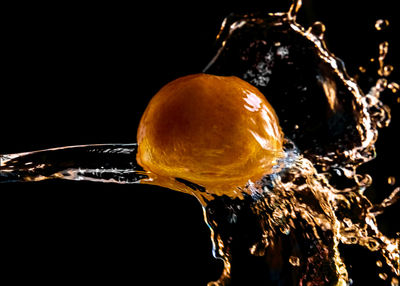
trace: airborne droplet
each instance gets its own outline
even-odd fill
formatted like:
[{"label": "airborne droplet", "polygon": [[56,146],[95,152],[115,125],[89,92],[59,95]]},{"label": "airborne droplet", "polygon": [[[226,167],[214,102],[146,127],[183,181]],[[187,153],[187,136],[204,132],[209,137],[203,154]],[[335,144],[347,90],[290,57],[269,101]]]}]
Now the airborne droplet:
[{"label": "airborne droplet", "polygon": [[321,22],[317,21],[318,22],[313,23],[311,27],[309,28],[309,32],[310,32],[319,38],[322,39],[324,35],[324,33],[326,29],[325,25]]},{"label": "airborne droplet", "polygon": [[300,261],[299,257],[295,256],[290,256],[289,260],[290,264],[297,267],[300,266]]},{"label": "airborne droplet", "polygon": [[380,19],[376,21],[375,25],[375,29],[379,31],[386,29],[389,25],[390,24],[388,20],[386,19]]},{"label": "airborne droplet", "polygon": [[389,178],[388,176],[388,184],[392,186],[395,185],[396,181],[396,178],[394,176],[390,176]]},{"label": "airborne droplet", "polygon": [[388,53],[389,47],[389,43],[386,41],[385,41],[379,44],[379,58],[378,56],[379,65],[378,74],[381,76],[388,76],[391,72],[390,68],[386,68],[384,61]]},{"label": "airborne droplet", "polygon": [[389,276],[385,273],[380,273],[379,276],[382,280],[386,280],[388,277]]},{"label": "airborne droplet", "polygon": [[391,93],[395,93],[399,91],[400,90],[400,86],[399,84],[395,82],[391,82],[390,84],[389,82],[388,88],[393,92]]},{"label": "airborne droplet", "polygon": [[385,65],[383,68],[383,76],[387,77],[391,74],[394,69],[395,68],[391,65]]}]

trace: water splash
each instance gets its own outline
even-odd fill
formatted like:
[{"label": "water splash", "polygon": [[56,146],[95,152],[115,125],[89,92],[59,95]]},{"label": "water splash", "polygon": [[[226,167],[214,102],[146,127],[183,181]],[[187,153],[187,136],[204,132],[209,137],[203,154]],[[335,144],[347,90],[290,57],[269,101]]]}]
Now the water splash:
[{"label": "water splash", "polygon": [[[206,68],[205,72],[227,75],[235,75],[245,79],[257,87],[266,95],[277,112],[286,135],[293,140],[306,156],[323,169],[346,169],[342,171],[349,177],[354,177],[353,167],[371,160],[375,157],[374,144],[377,138],[377,126],[387,126],[390,121],[390,111],[377,97],[380,89],[378,82],[366,96],[353,79],[347,74],[342,61],[329,52],[323,39],[326,27],[318,21],[307,30],[294,21],[295,17],[278,13],[267,15],[235,15],[225,19],[224,30],[220,31],[221,47],[217,55]],[[316,112],[313,106],[320,105],[329,112]],[[297,110],[302,110],[301,115]],[[382,52],[382,62],[384,57]]]},{"label": "water splash", "polygon": [[[306,249],[314,249],[315,257],[296,253],[286,256],[286,261],[293,265],[293,257],[299,258],[300,277],[289,279],[296,284],[328,285],[344,285],[350,281],[338,250],[338,244],[358,244],[374,252],[379,252],[393,273],[388,276],[399,275],[399,239],[389,239],[379,231],[375,217],[399,199],[400,188],[395,188],[391,195],[379,205],[374,205],[362,194],[371,183],[371,176],[356,173],[359,166],[375,158],[375,144],[378,134],[378,129],[390,125],[390,109],[380,101],[380,94],[389,87],[386,78],[391,74],[393,67],[385,63],[389,43],[384,42],[379,45],[379,78],[366,94],[347,73],[342,61],[329,52],[324,41],[325,26],[319,22],[314,23],[309,29],[305,29],[295,21],[301,2],[297,1],[291,7],[287,16],[281,13],[265,15],[236,15],[226,19],[220,35],[221,48],[206,68],[207,72],[242,77],[258,87],[268,98],[276,110],[286,136],[295,142],[301,151],[296,164],[274,178],[265,180],[257,186],[257,207],[251,211],[261,218],[256,219],[261,223],[257,243],[250,247],[251,253],[265,256],[276,247],[276,241],[300,229],[304,232],[294,236],[288,246],[295,250],[298,243],[293,241],[301,238]],[[230,240],[220,238],[214,245],[223,246],[223,253],[231,252]],[[312,108],[321,103],[328,112],[321,114]],[[388,21],[376,23],[377,29],[384,29]],[[393,82],[389,88],[395,93],[398,85]],[[224,285],[227,276],[221,278],[219,284]],[[285,274],[283,270],[279,279],[284,280]],[[232,254],[223,256],[234,260]],[[270,263],[266,263],[265,268],[271,269]],[[321,265],[331,265],[322,270]],[[306,222],[298,227],[302,219]],[[228,247],[220,241],[227,241]],[[297,114],[292,119],[289,114]],[[319,269],[313,273],[310,269]],[[273,198],[274,204],[268,203]],[[216,219],[211,215],[209,220]],[[343,178],[349,179],[343,183]],[[328,136],[329,142],[324,141]]]},{"label": "water splash", "polygon": [[[324,41],[326,27],[319,21],[307,29],[295,22],[302,1],[295,1],[287,13],[252,15],[233,15],[224,20],[218,39],[220,46],[215,56],[205,68],[206,72],[222,75],[236,75],[258,87],[268,98],[277,112],[286,137],[284,158],[275,172],[238,190],[243,196],[235,197],[214,195],[201,186],[176,178],[168,179],[174,183],[162,182],[162,186],[181,186],[177,189],[196,196],[202,204],[205,220],[210,229],[213,246],[213,255],[224,262],[224,269],[219,281],[210,282],[208,286],[239,285],[253,285],[257,282],[302,285],[348,285],[351,281],[339,250],[340,244],[359,245],[379,255],[379,268],[386,264],[389,270],[378,273],[379,277],[392,285],[398,285],[400,238],[388,238],[380,232],[376,218],[400,198],[400,188],[392,177],[387,181],[395,190],[379,204],[372,204],[363,192],[371,185],[371,176],[357,173],[359,166],[375,158],[375,144],[378,134],[378,129],[390,125],[390,109],[381,102],[380,94],[388,89],[394,93],[399,90],[399,84],[386,80],[394,68],[385,62],[389,47],[387,42],[380,43],[376,84],[365,93],[347,73],[342,61],[329,52]],[[54,179],[81,180],[127,184],[136,183],[153,184],[153,175],[136,164],[136,144],[100,144],[66,147],[0,156],[0,182],[35,181]],[[384,30],[390,24],[383,20],[376,23],[376,30]],[[248,273],[249,266],[261,270]],[[324,111],[314,110],[317,104],[323,107]]]}]

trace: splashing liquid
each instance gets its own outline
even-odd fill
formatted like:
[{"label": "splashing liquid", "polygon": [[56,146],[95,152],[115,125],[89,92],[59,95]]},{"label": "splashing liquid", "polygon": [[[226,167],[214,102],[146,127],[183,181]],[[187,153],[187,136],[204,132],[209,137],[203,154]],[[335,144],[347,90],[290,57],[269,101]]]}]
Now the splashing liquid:
[{"label": "splashing liquid", "polygon": [[[383,42],[379,48],[379,78],[366,95],[347,73],[341,60],[328,51],[324,41],[325,26],[319,22],[306,29],[296,22],[296,15],[301,6],[301,1],[295,1],[287,13],[252,15],[233,15],[225,19],[218,37],[221,47],[203,72],[220,75],[234,75],[254,85],[266,96],[278,115],[285,136],[283,157],[278,164],[280,168],[256,181],[249,181],[245,188],[238,189],[242,196],[218,195],[194,183],[173,178],[175,189],[196,196],[202,204],[205,220],[210,229],[214,256],[224,261],[224,270],[219,280],[208,284],[209,286],[240,285],[349,285],[351,281],[339,250],[341,244],[359,245],[380,256],[379,263],[387,265],[388,271],[376,274],[392,285],[397,285],[400,273],[399,252],[400,238],[388,238],[380,232],[375,218],[400,198],[400,189],[392,178],[388,179],[394,190],[389,197],[376,206],[363,194],[371,183],[371,177],[357,173],[357,168],[376,157],[374,144],[377,140],[378,128],[388,126],[391,112],[380,100],[380,94],[387,88],[398,92],[398,83],[386,83],[393,68],[384,63],[389,43]],[[0,182],[37,181],[54,178],[103,182],[154,184],[151,172],[140,167],[136,161],[137,144],[108,144],[65,147],[46,150],[0,156]],[[376,24],[377,29],[384,29],[389,23],[384,21]],[[251,268],[255,270],[251,275],[246,271]]]}]

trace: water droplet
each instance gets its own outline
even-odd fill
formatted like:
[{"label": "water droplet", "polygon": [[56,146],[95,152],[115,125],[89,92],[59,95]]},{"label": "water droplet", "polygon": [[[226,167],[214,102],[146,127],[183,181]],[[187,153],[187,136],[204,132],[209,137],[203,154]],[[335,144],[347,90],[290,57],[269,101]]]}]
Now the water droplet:
[{"label": "water droplet", "polygon": [[386,280],[388,276],[386,273],[380,273],[379,276],[379,278],[383,279],[381,280]]},{"label": "water droplet", "polygon": [[299,257],[295,256],[290,256],[289,261],[290,264],[296,267],[300,266],[300,261]]},{"label": "water droplet", "polygon": [[319,38],[322,39],[324,35],[324,33],[326,29],[325,25],[321,22],[317,21],[318,22],[313,23],[309,29],[309,32],[313,34]]},{"label": "water droplet", "polygon": [[395,277],[393,277],[391,281],[391,286],[399,286],[399,280]]},{"label": "water droplet", "polygon": [[253,245],[250,249],[250,252],[253,256],[256,252],[257,248],[257,244]]},{"label": "water droplet", "polygon": [[394,69],[395,68],[391,65],[385,65],[383,68],[383,76],[387,77],[388,76],[391,74]]},{"label": "water droplet", "polygon": [[379,259],[376,263],[376,264],[378,267],[382,267],[383,264],[382,263]]},{"label": "water droplet", "polygon": [[388,83],[386,79],[385,78],[382,78],[378,79],[378,80],[376,84],[376,89],[381,92],[385,90],[388,85]]},{"label": "water droplet", "polygon": [[390,68],[386,68],[384,61],[387,55],[389,47],[389,43],[386,41],[385,41],[379,44],[379,58],[378,56],[379,65],[378,74],[381,76],[387,76],[384,74],[387,74],[389,72],[390,75]]},{"label": "water droplet", "polygon": [[388,20],[386,19],[380,19],[376,21],[375,25],[375,29],[379,31],[386,29],[389,25],[390,24]]},{"label": "water droplet", "polygon": [[385,41],[379,44],[379,54],[382,55],[386,55],[388,51],[389,43],[386,41]]},{"label": "water droplet", "polygon": [[366,68],[362,66],[359,66],[359,70],[361,73],[365,73],[366,72]]},{"label": "water droplet", "polygon": [[394,93],[398,92],[400,90],[400,86],[399,84],[395,82],[391,82],[390,84],[389,82],[388,88]]},{"label": "water droplet", "polygon": [[390,176],[389,178],[388,176],[388,184],[392,186],[395,185],[396,181],[396,178],[394,176]]}]

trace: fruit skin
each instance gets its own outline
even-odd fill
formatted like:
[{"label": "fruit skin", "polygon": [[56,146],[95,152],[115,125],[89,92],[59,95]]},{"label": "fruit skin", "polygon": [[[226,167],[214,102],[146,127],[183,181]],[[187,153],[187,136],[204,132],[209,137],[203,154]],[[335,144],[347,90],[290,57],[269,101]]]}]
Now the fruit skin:
[{"label": "fruit skin", "polygon": [[180,178],[205,187],[208,192],[218,194],[228,192],[237,187],[243,186],[250,180],[258,180],[264,175],[270,173],[278,158],[282,156],[282,143],[283,137],[276,114],[268,102],[258,89],[246,82],[234,76],[226,77],[201,73],[181,77],[165,85],[152,99],[148,105],[141,119],[137,134],[138,149],[137,161],[143,168],[159,177]]}]

